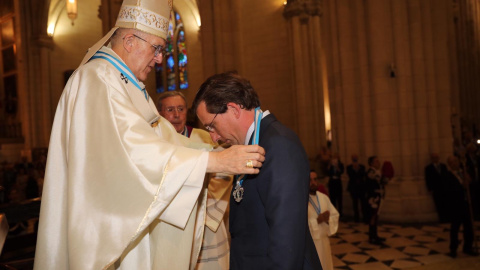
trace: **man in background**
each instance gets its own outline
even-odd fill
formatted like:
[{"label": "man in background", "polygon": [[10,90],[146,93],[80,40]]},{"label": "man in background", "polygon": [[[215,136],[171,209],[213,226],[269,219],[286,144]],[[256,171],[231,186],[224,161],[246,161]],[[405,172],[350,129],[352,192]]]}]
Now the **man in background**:
[{"label": "man in background", "polygon": [[427,188],[431,195],[432,195],[437,212],[439,220],[442,224],[449,221],[448,201],[445,198],[447,194],[446,185],[446,181],[447,169],[446,165],[440,162],[440,156],[436,153],[432,153],[430,157],[431,157],[431,163],[425,167],[424,173]]},{"label": "man in background", "polygon": [[450,205],[451,213],[450,244],[450,256],[454,258],[457,256],[457,249],[459,244],[458,235],[460,227],[463,224],[463,253],[474,256],[478,255],[477,251],[474,249],[473,244],[474,238],[473,223],[468,195],[469,190],[468,187],[470,183],[466,173],[461,170],[459,159],[455,156],[450,156],[447,160],[448,170],[446,174],[446,185],[448,192],[447,200]]},{"label": "man in background", "polygon": [[178,91],[168,91],[159,95],[157,99],[156,105],[159,112],[161,116],[168,120],[174,127],[177,132],[183,135],[196,141],[210,144],[215,145],[211,139],[209,135],[205,130],[194,128],[190,126],[186,125],[187,119],[187,103],[184,94]]},{"label": "man in background", "polygon": [[343,186],[341,177],[344,172],[344,166],[340,159],[338,154],[334,153],[330,161],[327,172],[329,178],[328,185],[328,190],[330,199],[332,203],[338,211],[341,217],[343,217]]},{"label": "man in background", "polygon": [[368,214],[365,195],[365,182],[366,170],[364,165],[359,163],[357,154],[353,154],[351,157],[352,163],[348,165],[346,170],[349,178],[347,189],[351,195],[353,205],[354,215],[354,221],[359,222],[360,220],[359,205],[362,213],[363,222],[368,223]]},{"label": "man in background", "polygon": [[370,156],[368,160],[369,169],[367,170],[366,177],[366,196],[368,204],[369,212],[369,243],[379,245],[385,241],[385,238],[379,237],[378,232],[378,224],[379,214],[382,203],[384,192],[383,186],[381,182],[381,173],[380,168],[381,164],[377,156]]}]

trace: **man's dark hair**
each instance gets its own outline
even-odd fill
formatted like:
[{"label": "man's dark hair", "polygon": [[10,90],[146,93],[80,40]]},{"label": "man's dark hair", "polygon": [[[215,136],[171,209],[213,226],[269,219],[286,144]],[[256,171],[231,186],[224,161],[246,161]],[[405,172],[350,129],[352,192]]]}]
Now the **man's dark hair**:
[{"label": "man's dark hair", "polygon": [[224,73],[216,74],[208,78],[200,87],[194,99],[192,107],[194,112],[196,112],[199,104],[204,101],[206,105],[207,112],[214,114],[221,113],[225,113],[227,110],[227,104],[230,102],[237,104],[243,109],[250,110],[260,106],[260,102],[257,94],[248,80],[242,77],[235,72],[226,72]]},{"label": "man's dark hair", "polygon": [[370,156],[368,159],[368,165],[371,166],[372,166],[372,165],[374,161],[377,157],[378,156]]}]

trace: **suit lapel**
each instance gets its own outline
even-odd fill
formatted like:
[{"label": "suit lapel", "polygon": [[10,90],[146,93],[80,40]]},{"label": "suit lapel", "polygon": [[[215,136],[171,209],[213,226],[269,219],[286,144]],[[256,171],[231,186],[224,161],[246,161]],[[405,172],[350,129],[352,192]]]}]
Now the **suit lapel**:
[{"label": "suit lapel", "polygon": [[[260,124],[259,143],[261,146],[262,138],[264,138],[265,132],[268,128],[273,122],[277,121],[276,117],[272,114],[269,114],[263,118]],[[231,229],[234,226],[236,217],[237,217],[237,208],[240,208],[242,203],[236,203],[236,202],[233,198],[233,191],[235,187],[236,183],[236,179],[234,180],[232,184],[233,186],[232,191],[230,195],[230,204],[231,202],[230,211],[230,223],[232,224]],[[253,139],[253,133],[249,141],[249,144],[251,144]],[[250,192],[247,190],[245,190],[245,192]],[[246,180],[250,179],[249,178],[248,176]],[[257,180],[252,180],[255,181]]]}]

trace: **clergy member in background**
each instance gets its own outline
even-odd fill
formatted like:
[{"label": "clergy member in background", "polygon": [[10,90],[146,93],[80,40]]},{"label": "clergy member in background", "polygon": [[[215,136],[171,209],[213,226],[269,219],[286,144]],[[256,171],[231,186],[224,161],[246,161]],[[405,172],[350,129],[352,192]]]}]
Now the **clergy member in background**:
[{"label": "clergy member in background", "polygon": [[[143,84],[154,65],[162,63],[172,5],[172,0],[124,0],[114,28],[90,49],[79,67],[71,76],[61,96],[52,128],[41,208],[34,268],[38,270],[129,269],[166,269],[185,270],[192,268],[191,261],[197,200],[203,185],[206,172],[221,172],[231,174],[245,173],[254,174],[259,172],[264,152],[259,146],[237,146],[218,152],[207,152],[213,147],[202,143],[202,149],[191,149],[191,140],[178,134],[170,123],[159,115]],[[110,39],[109,47],[102,46]]]},{"label": "clergy member in background", "polygon": [[318,191],[318,186],[321,184],[315,171],[311,169],[310,174],[310,192],[308,208],[308,221],[310,232],[314,241],[323,270],[333,270],[333,264],[330,243],[329,237],[336,233],[338,229],[339,214],[335,207],[332,204],[328,196]]},{"label": "clergy member in background", "polygon": [[[196,228],[198,234],[204,233],[203,241],[200,250],[194,247],[192,258],[196,258],[195,254],[199,254],[195,269],[199,270],[203,269],[210,270],[225,270],[229,269],[229,254],[230,250],[229,245],[228,236],[225,223],[229,199],[229,195],[231,191],[232,176],[224,174],[208,174],[209,181],[208,182],[206,209],[206,216],[201,220],[202,226],[204,222],[207,227],[203,230],[203,226]],[[159,95],[156,105],[160,115],[169,121],[175,128],[177,132],[198,142],[208,143],[218,148],[220,147],[213,142],[208,132],[202,129],[194,128],[190,126],[186,125],[187,115],[187,103],[184,94],[178,91],[168,91]]]}]

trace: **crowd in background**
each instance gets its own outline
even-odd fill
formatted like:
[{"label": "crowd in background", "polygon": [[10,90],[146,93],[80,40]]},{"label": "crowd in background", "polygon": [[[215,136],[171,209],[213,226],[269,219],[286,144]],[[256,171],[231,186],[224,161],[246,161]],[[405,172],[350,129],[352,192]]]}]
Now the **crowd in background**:
[{"label": "crowd in background", "polygon": [[36,198],[41,196],[46,162],[46,156],[42,155],[37,162],[29,162],[27,158],[23,157],[17,162],[11,162],[3,161],[0,165],[0,204],[9,203],[17,203],[29,199]]}]

